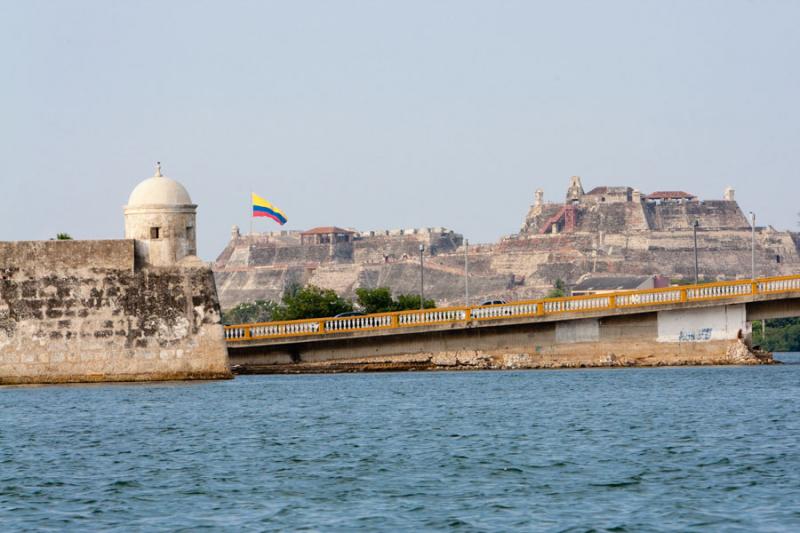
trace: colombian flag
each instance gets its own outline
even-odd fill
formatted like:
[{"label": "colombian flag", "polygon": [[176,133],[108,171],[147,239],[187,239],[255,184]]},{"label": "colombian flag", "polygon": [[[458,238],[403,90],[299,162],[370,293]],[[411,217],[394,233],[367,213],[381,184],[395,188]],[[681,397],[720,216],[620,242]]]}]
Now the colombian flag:
[{"label": "colombian flag", "polygon": [[287,218],[284,212],[266,200],[251,192],[253,208],[253,217],[268,217],[283,225],[287,222]]}]

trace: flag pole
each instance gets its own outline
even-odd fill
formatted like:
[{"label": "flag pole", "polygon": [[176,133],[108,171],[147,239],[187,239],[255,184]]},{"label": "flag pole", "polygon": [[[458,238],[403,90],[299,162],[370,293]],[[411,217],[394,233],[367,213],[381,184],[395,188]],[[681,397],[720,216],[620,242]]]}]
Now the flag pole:
[{"label": "flag pole", "polygon": [[252,186],[251,188],[250,209],[249,208],[250,226],[250,232],[251,238],[253,235],[253,222],[252,203]]}]

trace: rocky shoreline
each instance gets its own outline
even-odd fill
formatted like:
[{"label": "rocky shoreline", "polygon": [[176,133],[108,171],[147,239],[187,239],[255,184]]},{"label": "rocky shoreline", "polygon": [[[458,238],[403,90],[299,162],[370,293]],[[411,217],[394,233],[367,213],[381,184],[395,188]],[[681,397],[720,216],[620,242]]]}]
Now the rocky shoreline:
[{"label": "rocky shoreline", "polygon": [[770,353],[752,349],[740,340],[729,346],[725,353],[709,357],[688,357],[677,355],[673,357],[657,356],[625,357],[612,354],[590,357],[543,357],[526,353],[516,354],[493,354],[479,351],[469,352],[448,352],[433,354],[419,354],[411,356],[401,356],[343,359],[327,361],[268,364],[243,363],[232,365],[232,372],[237,375],[260,374],[311,374],[412,371],[456,371],[535,369],[627,368],[690,366],[716,366],[781,364]]}]

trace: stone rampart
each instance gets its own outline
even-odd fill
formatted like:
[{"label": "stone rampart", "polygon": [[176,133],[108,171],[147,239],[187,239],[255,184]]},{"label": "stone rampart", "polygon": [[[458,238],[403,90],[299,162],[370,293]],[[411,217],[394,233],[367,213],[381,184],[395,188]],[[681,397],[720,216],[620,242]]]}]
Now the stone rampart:
[{"label": "stone rampart", "polygon": [[691,227],[696,219],[704,229],[745,230],[749,228],[749,224],[735,201],[713,200],[708,201],[670,202],[659,204],[650,203],[646,204],[646,211],[650,228],[657,231],[684,230]]},{"label": "stone rampart", "polygon": [[254,247],[250,254],[250,261],[252,265],[291,264],[314,262],[319,263],[326,262],[353,261],[353,244],[344,242],[332,244],[309,244],[301,246],[279,246],[271,245]]},{"label": "stone rampart", "polygon": [[48,241],[24,241],[0,242],[0,267],[22,269],[30,273],[50,273],[60,270],[84,269],[88,265],[100,269],[110,269],[134,271],[134,239],[116,240],[79,241],[74,240]]},{"label": "stone rampart", "polygon": [[162,267],[134,270],[134,240],[110,241],[57,241],[0,243],[0,384],[224,378],[230,375],[214,279],[209,268]]},{"label": "stone rampart", "polygon": [[412,258],[417,258],[419,254],[419,244],[425,244],[425,256],[434,256],[441,253],[448,253],[457,249],[463,242],[462,236],[451,232],[447,233],[438,233],[426,232],[417,234],[407,233],[400,235],[378,235],[362,237],[354,242],[354,260],[358,263],[377,263],[390,262]]}]

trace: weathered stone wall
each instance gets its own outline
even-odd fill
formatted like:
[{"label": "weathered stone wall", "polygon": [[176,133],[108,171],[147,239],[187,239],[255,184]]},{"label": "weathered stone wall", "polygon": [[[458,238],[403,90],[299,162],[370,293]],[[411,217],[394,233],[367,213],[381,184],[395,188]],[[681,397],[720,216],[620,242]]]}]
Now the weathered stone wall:
[{"label": "weathered stone wall", "polygon": [[623,233],[627,231],[640,231],[649,229],[642,203],[627,203],[601,203],[582,208],[578,212],[577,231],[581,232],[596,233],[599,227],[606,233]]},{"label": "weathered stone wall", "polygon": [[353,257],[353,243],[344,243],[318,244],[298,246],[269,245],[253,247],[250,254],[249,261],[251,265],[294,264],[352,261]]},{"label": "weathered stone wall", "polygon": [[462,236],[451,232],[445,233],[426,232],[421,234],[387,235],[379,235],[363,237],[354,242],[354,258],[357,263],[378,263],[417,258],[419,254],[419,244],[425,244],[425,256],[433,256],[444,253],[449,253],[457,249],[463,242]]},{"label": "weathered stone wall", "polygon": [[[705,201],[669,201],[660,203],[639,201],[615,202],[582,202],[575,206],[577,216],[575,232],[583,232],[594,233],[600,230],[607,233],[619,233],[641,231],[662,231],[683,230],[690,228],[695,220],[699,221],[701,228],[716,230],[749,230],[749,223],[736,202],[725,200],[709,200]],[[553,203],[533,207],[528,214],[522,228],[520,235],[524,237],[538,234],[543,225],[562,208],[563,204]]]},{"label": "weathered stone wall", "polygon": [[63,241],[26,241],[0,242],[0,267],[7,269],[22,269],[34,276],[44,276],[60,270],[76,270],[85,269],[89,264],[98,269],[114,269],[133,272],[134,266],[134,240],[111,240],[85,241],[65,240]]},{"label": "weathered stone wall", "polygon": [[241,267],[255,268],[269,266],[350,262],[363,263],[384,263],[418,257],[420,244],[425,245],[425,256],[454,252],[461,245],[464,237],[451,231],[427,229],[415,230],[394,230],[390,235],[388,231],[380,232],[366,232],[356,235],[352,241],[329,244],[301,244],[298,232],[285,232],[250,235],[234,235],[226,247],[217,258],[216,265],[218,269],[235,269]]},{"label": "weathered stone wall", "polygon": [[209,268],[160,267],[139,270],[134,268],[134,240],[112,241],[53,241],[0,243],[0,383],[34,383],[222,378],[230,375],[214,280]]},{"label": "weathered stone wall", "polygon": [[661,204],[647,203],[646,210],[650,228],[657,231],[684,230],[690,227],[696,219],[702,228],[709,229],[745,230],[749,228],[748,222],[735,201],[713,200],[699,202],[695,201],[685,202],[666,202]]}]

